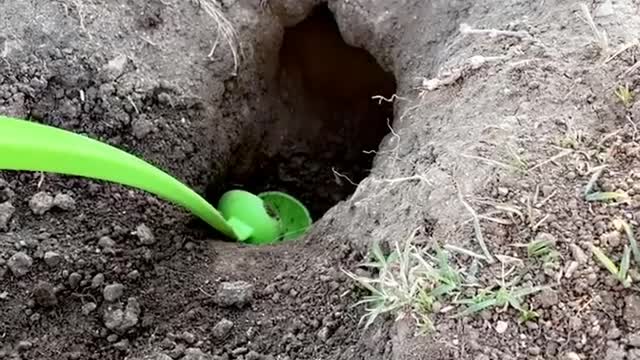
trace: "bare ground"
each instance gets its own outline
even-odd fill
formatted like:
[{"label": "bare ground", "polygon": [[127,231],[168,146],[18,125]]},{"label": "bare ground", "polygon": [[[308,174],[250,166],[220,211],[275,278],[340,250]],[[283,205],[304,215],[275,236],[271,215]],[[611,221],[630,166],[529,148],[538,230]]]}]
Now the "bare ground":
[{"label": "bare ground", "polygon": [[[634,40],[640,28],[637,2],[625,0],[587,4],[599,30],[608,32],[606,48],[589,25],[577,2],[543,1],[428,1],[329,1],[345,41],[368,50],[398,81],[393,132],[382,141],[369,176],[360,183],[353,195],[328,211],[303,241],[264,248],[249,248],[223,241],[181,211],[147,195],[121,187],[52,175],[3,173],[0,194],[2,214],[12,213],[0,240],[0,358],[169,358],[199,359],[640,359],[640,301],[634,285],[624,289],[591,254],[591,244],[599,247],[619,264],[628,236],[613,225],[618,218],[636,229],[640,220],[637,127],[640,109],[632,98],[626,106],[614,93],[621,84],[638,93],[637,46],[616,52]],[[216,25],[192,4],[168,1],[95,3],[26,1],[0,4],[2,22],[13,25],[0,29],[0,113],[26,117],[87,134],[124,148],[166,169],[196,188],[219,187],[231,165],[251,167],[256,156],[247,148],[266,133],[277,95],[269,84],[277,70],[272,61],[278,49],[283,27],[303,20],[315,1],[270,1],[265,9],[249,1],[225,2],[225,13],[237,30],[245,58],[235,77],[232,53],[221,42],[212,59],[206,57],[215,39]],[[420,247],[450,243],[481,254],[471,215],[459,200],[459,191],[477,214],[488,251],[502,261],[480,267],[479,281],[486,286],[517,273],[519,286],[551,285],[551,289],[525,299],[539,317],[519,322],[517,310],[493,308],[458,320],[439,310],[431,314],[435,330],[423,335],[411,317],[381,319],[365,331],[358,324],[363,308],[351,306],[365,294],[341,270],[354,270],[374,242],[401,243],[417,228]],[[38,216],[33,196],[40,192],[71,195],[76,206],[59,205]],[[530,256],[524,246],[537,239],[548,239],[559,255],[543,259]],[[626,191],[626,202],[587,201],[584,192],[589,183],[592,192]],[[153,231],[155,242],[134,233],[143,222]],[[231,308],[224,290],[232,285],[241,288]],[[458,255],[453,262],[466,269],[472,258]],[[30,263],[19,252],[33,259],[22,277],[16,264]],[[630,275],[637,282],[637,263],[632,259]],[[594,168],[608,165],[593,183]],[[118,313],[136,321],[118,321]],[[238,160],[238,148],[248,149]],[[478,295],[472,287],[464,296]]]}]

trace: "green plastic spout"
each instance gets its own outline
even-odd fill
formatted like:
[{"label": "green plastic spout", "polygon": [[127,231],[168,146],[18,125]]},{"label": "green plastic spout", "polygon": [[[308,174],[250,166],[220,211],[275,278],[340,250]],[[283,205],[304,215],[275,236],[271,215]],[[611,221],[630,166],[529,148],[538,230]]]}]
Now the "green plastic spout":
[{"label": "green plastic spout", "polygon": [[0,170],[39,171],[85,177],[118,183],[143,190],[187,209],[204,221],[225,235],[235,240],[244,241],[250,238],[256,238],[256,242],[272,241],[278,237],[278,222],[269,216],[260,198],[252,194],[237,190],[232,193],[230,202],[228,196],[221,199],[220,204],[227,210],[221,213],[194,191],[163,171],[136,157],[107,144],[64,130],[28,121],[0,116]]}]

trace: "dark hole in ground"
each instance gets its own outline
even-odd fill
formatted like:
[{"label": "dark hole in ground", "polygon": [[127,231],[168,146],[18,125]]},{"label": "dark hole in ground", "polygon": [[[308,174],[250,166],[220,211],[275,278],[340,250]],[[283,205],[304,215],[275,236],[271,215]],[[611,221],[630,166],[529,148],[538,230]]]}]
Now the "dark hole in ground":
[{"label": "dark hole in ground", "polygon": [[352,183],[357,183],[368,175],[374,155],[374,151],[387,133],[393,116],[392,104],[371,98],[377,95],[388,98],[396,91],[396,81],[392,74],[384,71],[367,51],[347,45],[343,39],[333,15],[325,4],[315,8],[310,16],[300,23],[285,30],[279,55],[277,77],[274,81],[274,104],[271,125],[261,145],[260,156],[253,161],[252,173],[232,174],[228,180],[228,188],[241,188],[257,193],[269,190],[285,191],[303,202],[316,220],[333,205],[349,196],[356,189]]}]

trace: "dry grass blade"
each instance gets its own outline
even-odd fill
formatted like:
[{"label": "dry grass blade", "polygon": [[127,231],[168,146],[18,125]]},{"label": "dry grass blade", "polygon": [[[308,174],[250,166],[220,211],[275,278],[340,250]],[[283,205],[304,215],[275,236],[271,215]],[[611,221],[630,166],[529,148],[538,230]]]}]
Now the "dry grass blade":
[{"label": "dry grass blade", "polygon": [[640,265],[640,251],[632,229],[630,225],[625,221],[621,219],[615,219],[613,222],[614,226],[619,230],[617,231],[623,230],[627,236],[630,244],[631,251],[637,264]]},{"label": "dry grass blade", "polygon": [[598,44],[602,52],[606,54],[609,50],[609,46],[608,39],[606,32],[598,30],[594,20],[587,5],[581,2],[580,6],[588,24],[589,25]]},{"label": "dry grass blade", "polygon": [[480,223],[478,216],[474,209],[465,201],[463,196],[459,188],[457,188],[458,193],[458,197],[462,204],[473,217],[473,224],[475,232],[476,238],[488,263],[494,263],[495,261],[492,256],[488,249],[484,240]]},{"label": "dry grass blade", "polygon": [[233,75],[237,74],[240,60],[239,53],[240,48],[237,33],[232,23],[228,20],[215,0],[191,0],[199,6],[212,18],[216,25],[217,29],[216,39],[208,56],[212,57],[218,45],[220,37],[222,37],[223,41],[227,43],[233,57],[234,65]]},{"label": "dry grass blade", "polygon": [[594,172],[591,177],[585,188],[584,193],[585,197],[586,196],[592,192],[594,186],[604,170],[607,166],[608,165],[601,165],[591,170],[594,171]]},{"label": "dry grass blade", "polygon": [[611,274],[617,277],[619,272],[618,268],[612,260],[606,255],[604,253],[601,249],[593,245],[591,247],[592,252],[596,258],[604,268],[608,270]]},{"label": "dry grass blade", "polygon": [[585,197],[586,200],[590,202],[601,202],[608,201],[612,200],[617,202],[620,201],[629,201],[629,195],[623,191],[619,192],[596,192],[588,194]]}]

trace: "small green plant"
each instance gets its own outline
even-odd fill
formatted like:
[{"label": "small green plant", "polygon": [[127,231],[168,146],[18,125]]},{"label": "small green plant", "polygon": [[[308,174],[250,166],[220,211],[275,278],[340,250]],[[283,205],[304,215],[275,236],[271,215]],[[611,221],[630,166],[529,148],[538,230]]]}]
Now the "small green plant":
[{"label": "small green plant", "polygon": [[616,202],[630,202],[630,197],[626,192],[622,191],[618,191],[614,192],[593,192],[585,195],[585,200],[592,202],[606,202],[611,201]]},{"label": "small green plant", "polygon": [[527,253],[528,257],[533,258],[540,258],[546,264],[551,263],[557,259],[560,255],[558,251],[553,248],[554,242],[550,240],[546,240],[535,240],[527,244]]},{"label": "small green plant", "polygon": [[501,279],[497,280],[495,285],[488,287],[479,290],[476,295],[470,298],[455,301],[457,304],[466,305],[466,309],[453,316],[457,318],[463,317],[475,314],[490,308],[502,308],[503,311],[510,307],[516,309],[520,315],[520,319],[526,321],[536,317],[537,313],[531,309],[527,305],[523,305],[525,298],[548,288],[548,286],[537,286],[515,287],[520,281],[520,276],[517,276],[509,282],[505,280],[511,271],[505,272],[503,263]]},{"label": "small green plant", "polygon": [[360,321],[367,329],[380,315],[397,313],[399,318],[408,315],[412,316],[423,331],[429,331],[432,327],[430,317],[435,301],[449,296],[460,288],[463,280],[459,271],[451,265],[448,252],[437,248],[435,256],[413,245],[412,241],[414,235],[406,241],[403,249],[396,243],[394,250],[386,257],[378,244],[372,246],[371,254],[372,260],[360,266],[376,270],[377,274],[371,277],[358,275],[342,270],[370,293],[355,305],[366,305],[365,314]]},{"label": "small green plant", "polygon": [[520,319],[529,320],[537,316],[537,313],[529,309],[528,306],[522,304],[524,299],[528,296],[548,288],[544,286],[527,287],[517,288],[513,287],[513,283],[507,284],[502,283],[497,289],[482,289],[474,298],[460,300],[456,303],[467,305],[467,308],[453,317],[462,317],[476,314],[487,309],[497,307],[505,310],[510,306],[520,312]]},{"label": "small green plant", "polygon": [[634,99],[634,95],[633,91],[629,89],[628,85],[625,84],[624,86],[620,86],[615,90],[615,94],[620,101],[626,108],[630,108],[633,104]]},{"label": "small green plant", "polygon": [[600,248],[592,245],[591,250],[595,257],[602,266],[606,269],[626,288],[630,286],[632,281],[631,277],[627,274],[630,266],[630,257],[631,253],[630,249],[626,244],[625,247],[619,268]]}]

